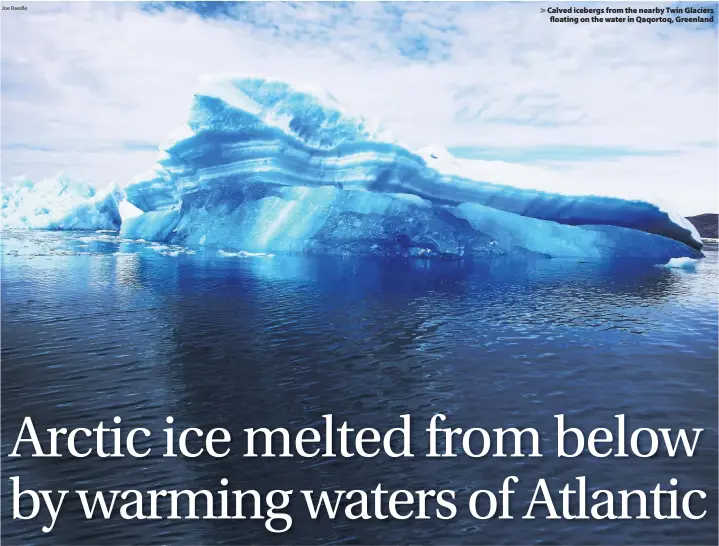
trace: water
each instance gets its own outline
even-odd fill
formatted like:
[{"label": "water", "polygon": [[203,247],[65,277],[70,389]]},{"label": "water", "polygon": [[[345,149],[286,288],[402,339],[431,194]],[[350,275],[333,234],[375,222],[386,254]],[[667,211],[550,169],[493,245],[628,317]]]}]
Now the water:
[{"label": "water", "polygon": [[[717,543],[717,246],[710,245],[696,272],[665,269],[641,262],[599,263],[570,260],[498,260],[472,263],[299,257],[231,257],[199,249],[192,255],[180,247],[124,242],[111,233],[3,233],[2,266],[2,543],[304,543],[577,543],[636,544]],[[78,501],[69,499],[50,535],[39,529],[49,522],[45,513],[31,521],[12,520],[10,476],[17,475],[25,489],[221,489],[220,480],[226,477],[229,489],[326,489],[446,489],[457,490],[458,515],[453,519],[351,521],[345,518],[308,520],[300,497],[292,501],[293,528],[284,535],[267,533],[262,520],[84,520]],[[425,423],[438,411],[456,428],[534,427],[542,433],[543,458],[518,458],[390,459],[248,459],[239,444],[228,458],[164,458],[159,455],[165,416],[173,415],[176,427],[226,428],[238,439],[246,427],[286,427],[293,431],[319,423],[327,412],[357,428],[372,426],[382,431],[400,425],[399,414],[412,414],[412,449],[426,454]],[[545,478],[553,491],[579,476],[586,476],[589,489],[651,489],[676,477],[679,492],[703,488],[709,498],[693,503],[694,511],[709,510],[703,520],[546,520],[540,508],[534,521],[522,519],[538,479]],[[616,429],[614,414],[628,414],[628,427],[704,428],[695,457],[557,459],[553,452],[557,413],[565,413],[570,427]],[[144,444],[157,452],[146,459],[55,459],[7,458],[25,416],[31,416],[37,428],[93,426],[119,415],[126,428],[143,426],[159,432]],[[512,502],[513,521],[471,518],[465,503],[476,488],[498,490],[507,475],[519,476]]]}]

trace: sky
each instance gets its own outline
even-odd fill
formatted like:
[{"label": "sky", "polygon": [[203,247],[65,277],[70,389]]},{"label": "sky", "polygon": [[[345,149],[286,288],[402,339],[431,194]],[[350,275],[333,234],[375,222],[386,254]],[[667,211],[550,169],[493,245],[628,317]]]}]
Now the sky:
[{"label": "sky", "polygon": [[[522,176],[553,179],[566,190],[600,188],[641,195],[666,203],[685,216],[718,210],[719,59],[716,24],[588,24],[552,23],[541,9],[561,4],[532,2],[312,3],[152,3],[68,2],[64,3],[26,3],[27,12],[2,12],[0,41],[1,171],[3,184],[22,174],[37,180],[63,171],[101,187],[113,182],[122,185],[153,166],[163,140],[186,121],[199,75],[220,72],[267,76],[327,89],[348,111],[380,121],[386,130],[410,149],[439,144],[459,158],[509,162]],[[622,5],[576,2],[576,6],[601,7]],[[646,7],[677,5],[651,2]]]}]

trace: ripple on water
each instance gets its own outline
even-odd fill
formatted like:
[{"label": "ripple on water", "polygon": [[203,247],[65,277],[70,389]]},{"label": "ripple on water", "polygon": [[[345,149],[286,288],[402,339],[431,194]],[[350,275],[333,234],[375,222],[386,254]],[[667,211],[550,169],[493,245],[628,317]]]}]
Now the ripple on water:
[{"label": "ripple on water", "polygon": [[[392,428],[402,412],[413,415],[412,449],[423,453],[425,424],[434,413],[443,412],[454,427],[532,426],[544,432],[542,459],[350,459],[240,459],[239,453],[225,459],[171,459],[154,455],[146,459],[86,460],[5,459],[4,473],[22,476],[22,486],[51,489],[216,489],[224,476],[232,489],[370,489],[381,483],[384,489],[454,489],[464,502],[475,489],[499,489],[504,476],[517,475],[517,511],[528,504],[536,480],[543,476],[555,489],[581,475],[590,476],[592,487],[618,490],[627,487],[649,489],[676,476],[682,489],[703,488],[709,495],[707,506],[717,506],[717,247],[710,245],[695,271],[670,270],[639,262],[599,263],[560,260],[468,262],[444,262],[276,256],[271,259],[238,259],[209,250],[124,240],[114,233],[3,232],[2,281],[2,411],[3,453],[7,453],[25,415],[31,415],[38,428],[87,426],[120,415],[124,426],[163,430],[167,414],[181,427],[226,427],[237,438],[249,426],[302,428],[321,421],[326,412],[359,427]],[[716,511],[701,521],[572,522],[539,520],[475,521],[462,506],[455,520],[353,521],[343,519],[309,522],[295,509],[292,543],[578,543],[637,543],[716,542]],[[3,540],[20,543],[196,543],[283,542],[288,536],[268,536],[261,521],[84,521],[76,506],[65,511],[50,537],[35,524],[3,517]],[[556,413],[565,413],[573,426],[587,429],[611,425],[617,412],[630,415],[637,427],[705,427],[704,443],[694,459],[559,460],[551,456]],[[145,445],[161,452],[161,436],[152,436]],[[4,507],[10,507],[7,488],[2,488]]]}]

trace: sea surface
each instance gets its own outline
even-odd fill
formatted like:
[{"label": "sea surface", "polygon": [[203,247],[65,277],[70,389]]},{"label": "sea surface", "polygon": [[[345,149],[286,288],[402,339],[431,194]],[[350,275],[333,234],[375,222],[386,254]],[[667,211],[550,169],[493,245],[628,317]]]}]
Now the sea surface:
[{"label": "sea surface", "polygon": [[[165,544],[169,543],[422,544],[717,544],[717,372],[718,303],[717,244],[711,242],[695,271],[663,268],[643,261],[593,262],[566,260],[431,261],[248,255],[121,240],[115,233],[2,232],[2,544]],[[258,490],[264,496],[269,490],[403,489],[456,491],[457,516],[450,520],[428,519],[309,520],[299,495],[288,510],[294,522],[287,534],[269,534],[263,519],[227,520],[85,520],[77,499],[67,498],[52,533],[40,531],[50,521],[45,511],[28,521],[12,520],[12,476],[19,476],[22,488],[53,490],[198,489]],[[245,458],[240,442],[226,458],[161,457],[166,416],[173,416],[176,429],[225,427],[237,439],[249,427],[320,427],[327,413],[357,429],[371,426],[382,432],[401,425],[400,415],[411,414],[413,458]],[[708,511],[701,520],[551,520],[541,507],[533,520],[523,518],[540,478],[555,492],[584,475],[589,490],[653,489],[657,485],[682,493],[699,488],[709,496],[691,502],[695,512]],[[568,427],[617,429],[616,414],[626,414],[628,434],[638,428],[703,428],[694,457],[669,457],[663,453],[650,457],[556,458],[556,414],[564,414]],[[154,433],[140,445],[154,449],[148,458],[45,458],[9,457],[25,416],[31,417],[46,448],[48,427],[94,427],[120,416],[122,430],[144,426]],[[540,431],[543,457],[470,457],[458,447],[454,458],[426,458],[426,425],[436,412],[448,416],[444,426],[464,428],[533,427]],[[498,490],[509,475],[518,477],[512,497],[512,520],[474,519],[466,506],[473,490]]]}]

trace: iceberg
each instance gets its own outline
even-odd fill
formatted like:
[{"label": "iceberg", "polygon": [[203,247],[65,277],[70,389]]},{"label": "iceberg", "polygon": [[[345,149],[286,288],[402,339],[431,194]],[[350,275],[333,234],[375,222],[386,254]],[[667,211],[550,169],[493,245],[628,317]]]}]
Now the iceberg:
[{"label": "iceberg", "polygon": [[237,252],[227,251],[221,249],[217,251],[217,256],[228,257],[232,257],[249,258],[256,257],[271,258],[275,256],[273,254],[259,253],[252,253],[245,251],[241,251]]},{"label": "iceberg", "polygon": [[255,255],[296,252],[347,255],[411,256],[432,258],[512,255],[533,255],[562,258],[648,257],[662,263],[678,257],[701,258],[702,239],[688,220],[653,202],[596,194],[568,194],[521,169],[509,169],[500,162],[460,160],[436,144],[414,151],[394,140],[380,125],[346,111],[333,96],[318,90],[264,78],[220,75],[201,78],[187,123],[168,138],[153,169],[129,182],[122,190],[112,187],[102,192],[63,175],[37,183],[20,179],[4,192],[2,217],[6,226],[34,229],[120,229],[122,238],[178,245],[196,245]]},{"label": "iceberg", "polygon": [[58,230],[119,230],[121,223],[118,201],[123,193],[113,185],[100,191],[87,183],[71,179],[67,174],[62,173],[54,177],[35,182],[23,177],[15,178],[8,187],[3,187],[2,200],[2,222],[4,228]]},{"label": "iceberg", "polygon": [[678,258],[671,258],[663,267],[670,269],[681,269],[691,271],[695,271],[697,266],[698,260],[686,257],[682,257]]},{"label": "iceberg", "polygon": [[388,256],[451,257],[518,254],[576,258],[647,257],[665,261],[677,257],[701,257],[701,240],[691,223],[651,202],[596,195],[569,195],[528,186],[526,181],[501,183],[463,164],[437,145],[414,152],[392,140],[380,126],[346,112],[330,94],[264,78],[223,75],[202,78],[186,125],[176,132],[163,147],[155,168],[125,186],[126,199],[143,213],[122,221],[121,236],[178,244],[201,245],[251,253],[300,252],[332,254],[372,254]]}]

